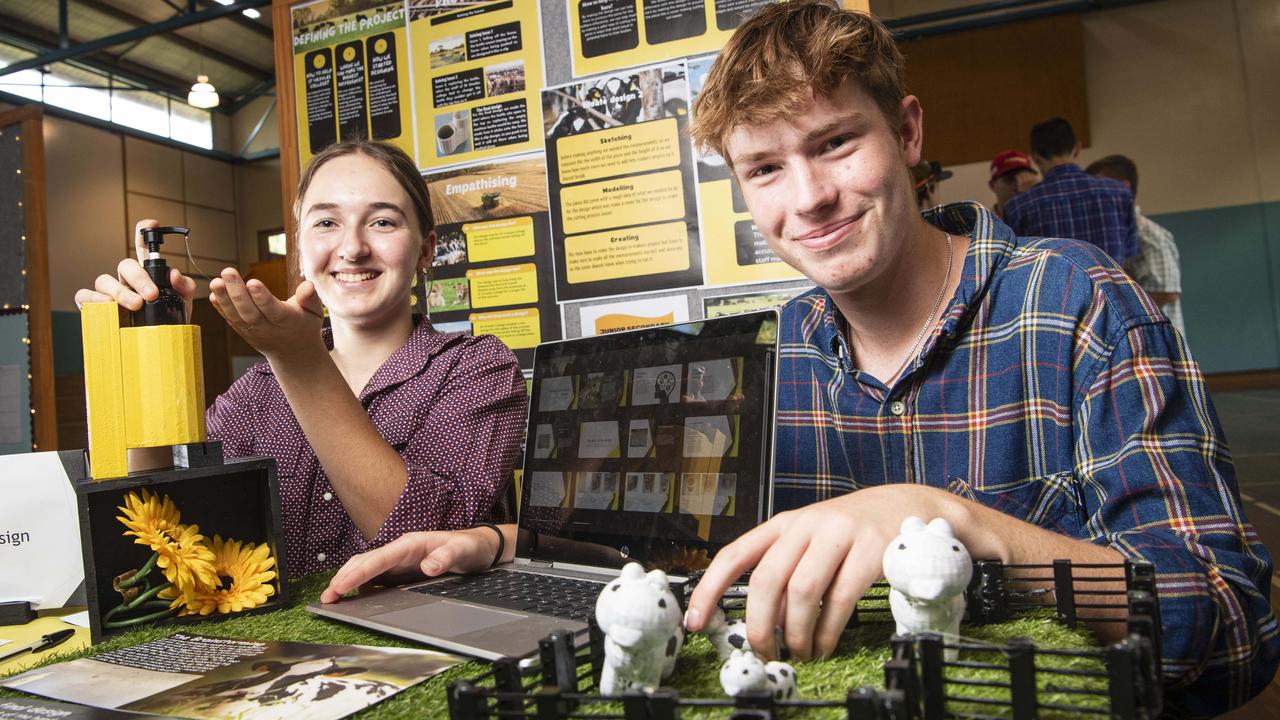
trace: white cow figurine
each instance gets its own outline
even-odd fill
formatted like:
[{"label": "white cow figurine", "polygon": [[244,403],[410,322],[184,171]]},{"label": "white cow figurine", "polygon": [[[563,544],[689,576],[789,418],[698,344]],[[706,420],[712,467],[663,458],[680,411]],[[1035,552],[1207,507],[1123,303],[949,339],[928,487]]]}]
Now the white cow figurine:
[{"label": "white cow figurine", "polygon": [[775,700],[791,699],[797,696],[795,671],[788,663],[777,661],[764,662],[751,651],[733,649],[720,670],[720,681],[726,694],[735,697],[741,692],[751,690],[768,690]]},{"label": "white cow figurine", "polygon": [[630,563],[623,568],[620,576],[606,585],[596,602],[596,621],[605,635],[605,654],[600,683],[601,694],[607,696],[617,695],[629,689],[653,689],[673,672],[676,659],[684,640],[680,609],[663,571],[655,570],[646,574],[639,563]]},{"label": "white cow figurine", "polygon": [[[899,535],[888,544],[883,555],[883,570],[890,587],[890,604],[898,634],[934,632],[957,636],[966,605],[964,593],[972,574],[972,561],[964,545],[956,539],[948,522],[940,517],[927,523],[912,515],[902,522]],[[955,660],[958,652],[950,648],[946,653],[946,660]]]},{"label": "white cow figurine", "polygon": [[[741,619],[728,621],[722,608],[717,607],[701,632],[706,636],[716,650],[721,661],[728,660],[733,650],[751,651],[746,635],[746,621]],[[789,654],[786,648],[782,628],[775,628],[775,642],[779,654],[784,660]]]}]

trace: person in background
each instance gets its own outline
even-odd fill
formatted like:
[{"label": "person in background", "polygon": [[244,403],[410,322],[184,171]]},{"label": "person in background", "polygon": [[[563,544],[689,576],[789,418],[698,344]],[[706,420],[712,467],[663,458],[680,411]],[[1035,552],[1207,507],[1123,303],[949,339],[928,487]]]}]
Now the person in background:
[{"label": "person in background", "polygon": [[953,176],[952,171],[943,169],[939,162],[922,160],[912,167],[911,171],[918,204],[922,212],[938,205],[938,183]]},{"label": "person in background", "polygon": [[1137,237],[1134,219],[1132,193],[1119,182],[1086,174],[1076,162],[1081,148],[1071,124],[1063,118],[1052,118],[1034,126],[1030,134],[1031,156],[1044,178],[1034,187],[1009,199],[1004,206],[1004,220],[1017,235],[1078,239],[1097,246],[1122,265],[1137,252]]},{"label": "person in background", "polygon": [[1085,168],[1088,174],[1118,180],[1131,190],[1135,199],[1135,219],[1138,236],[1138,251],[1125,265],[1126,270],[1159,306],[1182,335],[1186,335],[1181,306],[1180,261],[1179,252],[1172,233],[1143,214],[1136,202],[1138,175],[1136,164],[1128,157],[1116,154],[1099,159]]},{"label": "person in background", "polygon": [[[513,353],[495,337],[436,332],[427,319],[411,313],[410,290],[416,274],[427,275],[435,247],[434,221],[425,184],[413,160],[393,145],[367,141],[347,141],[318,152],[301,176],[293,208],[302,281],[291,298],[280,301],[257,279],[246,280],[232,267],[210,281],[211,302],[232,328],[265,357],[213,402],[206,415],[209,439],[222,441],[225,456],[265,455],[277,460],[288,567],[297,576],[339,566],[352,556],[386,544],[408,531],[469,528],[490,518],[510,482],[524,426],[526,402],[524,379]],[[93,288],[77,291],[76,304],[114,300],[133,311],[159,293],[137,260],[127,258],[118,265],[118,276],[100,275]],[[171,285],[187,300],[188,318],[196,281],[172,269]],[[133,236],[139,257],[144,256],[140,230],[158,223],[143,219]],[[326,308],[331,326],[322,328]]]},{"label": "person in background", "polygon": [[1010,198],[1033,187],[1040,181],[1040,177],[1030,157],[1026,153],[1010,149],[998,153],[991,162],[990,169],[989,188],[995,193],[996,199],[990,210],[998,217],[1004,219],[1004,207]]}]

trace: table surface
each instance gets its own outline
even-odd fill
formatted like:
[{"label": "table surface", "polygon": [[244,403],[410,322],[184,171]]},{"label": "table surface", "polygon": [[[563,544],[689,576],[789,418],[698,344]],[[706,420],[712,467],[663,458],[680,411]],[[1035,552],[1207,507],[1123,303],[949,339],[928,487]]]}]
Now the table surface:
[{"label": "table surface", "polygon": [[[75,633],[71,638],[55,647],[58,653],[77,652],[90,646],[90,630],[86,627],[82,628],[63,621],[61,617],[83,611],[85,607],[72,607],[40,612],[40,617],[24,625],[0,626],[0,640],[11,641],[0,646],[0,655],[10,649],[36,640],[44,635],[68,628],[74,629]],[[43,653],[34,653],[28,652],[5,661],[0,661],[0,676],[11,674],[28,668],[38,663],[47,656]]]}]

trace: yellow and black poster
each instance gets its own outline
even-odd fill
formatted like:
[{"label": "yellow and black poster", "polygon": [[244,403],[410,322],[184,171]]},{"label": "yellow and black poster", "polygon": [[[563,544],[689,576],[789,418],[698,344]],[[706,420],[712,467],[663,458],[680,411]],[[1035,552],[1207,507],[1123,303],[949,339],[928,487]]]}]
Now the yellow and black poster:
[{"label": "yellow and black poster", "polygon": [[413,155],[413,124],[404,3],[362,0],[322,0],[294,7],[291,11],[300,162],[304,167],[314,154],[340,140],[367,138],[392,142]]},{"label": "yellow and black poster", "polygon": [[[701,235],[704,258],[705,284],[710,286],[801,279],[802,274],[781,261],[773,252],[753,222],[740,192],[725,161],[715,152],[702,153],[695,150],[701,217]],[[691,97],[696,99],[714,60],[713,55],[688,60]]]},{"label": "yellow and black poster", "polygon": [[495,335],[512,349],[524,368],[532,368],[533,348],[540,342],[561,338],[559,308],[555,301],[546,184],[546,165],[541,153],[428,175],[428,190],[437,225],[437,245],[425,304],[435,329]]},{"label": "yellow and black poster", "polygon": [[418,125],[418,164],[426,169],[540,149],[542,144],[538,131],[537,103],[544,80],[539,8],[536,0],[500,0],[493,2],[458,2],[454,0],[410,0],[410,31],[415,83],[415,109]]},{"label": "yellow and black poster", "polygon": [[[773,0],[567,0],[573,76],[577,77],[611,71],[630,66],[655,63],[720,50],[739,25]],[[845,8],[866,10],[867,0],[844,0]]]},{"label": "yellow and black poster", "polygon": [[688,87],[686,65],[681,62],[608,75],[543,91],[542,100],[547,149],[548,187],[555,255],[557,299],[562,301],[701,285],[702,275],[692,151],[685,129],[688,119]]}]

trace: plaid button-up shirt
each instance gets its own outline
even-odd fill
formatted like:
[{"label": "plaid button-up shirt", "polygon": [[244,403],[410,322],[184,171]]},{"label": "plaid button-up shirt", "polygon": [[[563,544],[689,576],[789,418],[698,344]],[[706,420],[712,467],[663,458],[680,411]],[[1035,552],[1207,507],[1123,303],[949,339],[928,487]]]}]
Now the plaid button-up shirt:
[{"label": "plaid button-up shirt", "polygon": [[[1125,263],[1125,268],[1140,286],[1149,293],[1181,293],[1179,253],[1173,234],[1141,213],[1140,209],[1135,207],[1135,218],[1139,243],[1138,253]],[[1186,335],[1180,299],[1159,306],[1181,334]]]},{"label": "plaid button-up shirt", "polygon": [[776,509],[791,509],[870,486],[892,483],[921,483],[945,489],[1058,533],[1113,547],[1129,558],[1150,560],[1157,568],[1166,679],[1172,702],[1195,715],[1219,712],[1246,700],[1269,682],[1280,659],[1280,638],[1268,600],[1272,560],[1242,513],[1231,459],[1200,372],[1185,343],[1151,301],[1111,259],[1090,245],[1062,239],[1021,238],[978,204],[954,204],[927,211],[926,220],[954,235],[972,235],[959,288],[947,307],[942,322],[892,389],[854,367],[841,329],[846,325],[826,292],[818,288],[791,301],[782,312],[775,489]]},{"label": "plaid button-up shirt", "polygon": [[1004,221],[1020,236],[1039,236],[1076,239],[1098,246],[1121,265],[1138,251],[1138,241],[1134,219],[1134,203],[1131,191],[1120,182],[1109,178],[1090,176],[1077,165],[1069,164],[1051,168],[1037,186],[1011,197],[1004,207]]}]

